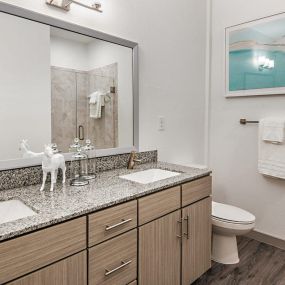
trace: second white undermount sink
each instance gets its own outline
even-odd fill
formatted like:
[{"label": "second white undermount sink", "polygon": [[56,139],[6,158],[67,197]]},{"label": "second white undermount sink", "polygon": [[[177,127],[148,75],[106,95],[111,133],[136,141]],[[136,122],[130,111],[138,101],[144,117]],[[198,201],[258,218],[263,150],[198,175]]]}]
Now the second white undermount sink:
[{"label": "second white undermount sink", "polygon": [[128,180],[142,184],[146,184],[156,182],[162,180],[180,175],[181,175],[181,173],[175,172],[159,169],[150,169],[142,171],[141,171],[126,175],[120,176],[119,175],[120,178]]},{"label": "second white undermount sink", "polygon": [[21,201],[17,199],[12,199],[14,200],[0,201],[0,224],[1,224],[13,221],[30,216],[36,215],[37,213],[27,206]]}]

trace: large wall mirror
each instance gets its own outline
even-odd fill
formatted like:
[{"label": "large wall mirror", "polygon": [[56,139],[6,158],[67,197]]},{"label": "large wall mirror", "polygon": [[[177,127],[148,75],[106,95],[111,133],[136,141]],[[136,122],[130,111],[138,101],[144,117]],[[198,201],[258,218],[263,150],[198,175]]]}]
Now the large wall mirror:
[{"label": "large wall mirror", "polygon": [[[97,150],[104,150],[104,154],[120,152],[136,145],[136,128],[137,112],[134,108],[137,104],[137,44],[132,42],[107,35],[81,27],[56,20],[5,4],[1,7],[15,14],[0,12],[0,32],[1,36],[0,55],[0,118],[1,126],[0,155],[0,169],[9,164],[9,168],[32,165],[37,159],[31,156],[27,151],[34,153],[42,152],[45,144],[56,144],[59,150],[64,153],[68,153],[70,146],[75,138],[79,138],[81,144],[85,144],[86,140],[90,140]],[[28,19],[26,13],[30,13]]]}]

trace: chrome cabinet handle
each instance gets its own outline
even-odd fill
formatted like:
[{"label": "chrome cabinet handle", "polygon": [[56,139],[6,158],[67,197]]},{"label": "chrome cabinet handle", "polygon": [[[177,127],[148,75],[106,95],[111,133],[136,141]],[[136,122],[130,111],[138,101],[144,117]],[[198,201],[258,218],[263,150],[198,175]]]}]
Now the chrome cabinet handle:
[{"label": "chrome cabinet handle", "polygon": [[125,267],[129,265],[132,261],[133,260],[130,260],[126,262],[122,261],[121,260],[121,265],[116,268],[111,270],[105,269],[105,276],[108,276]]},{"label": "chrome cabinet handle", "polygon": [[188,214],[183,220],[186,221],[186,233],[183,233],[184,237],[185,235],[188,240],[190,236],[189,234],[189,230],[190,226],[189,228],[189,223],[190,219]]},{"label": "chrome cabinet handle", "polygon": [[[182,230],[182,220],[180,220],[176,222],[180,225],[179,229],[179,232],[183,231]],[[181,238],[182,238],[182,235],[176,234],[176,237]]]},{"label": "chrome cabinet handle", "polygon": [[121,226],[132,221],[132,218],[128,219],[122,219],[122,220],[121,222],[114,225],[108,226],[107,224],[105,230],[108,231],[120,226]]}]

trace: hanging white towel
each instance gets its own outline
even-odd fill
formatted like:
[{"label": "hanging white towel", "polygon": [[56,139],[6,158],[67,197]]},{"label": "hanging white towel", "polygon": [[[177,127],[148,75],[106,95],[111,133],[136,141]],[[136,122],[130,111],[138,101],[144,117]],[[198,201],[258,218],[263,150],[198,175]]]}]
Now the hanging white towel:
[{"label": "hanging white towel", "polygon": [[104,95],[102,92],[98,91],[95,92],[90,95],[89,107],[90,105],[90,117],[96,119],[100,119],[102,114],[102,108],[104,105]]},{"label": "hanging white towel", "polygon": [[[269,126],[267,119],[260,120],[259,129],[259,150],[258,165],[258,169],[261,174],[279,178],[285,179],[285,147],[284,138],[281,143],[281,137],[279,134],[279,124],[278,127],[278,131],[275,132],[276,124],[272,126],[273,131],[268,130]],[[263,139],[266,138],[266,140]]]},{"label": "hanging white towel", "polygon": [[285,118],[277,118],[271,117],[273,118],[266,118],[261,120],[260,123],[263,127],[262,134],[262,139],[265,141],[280,143],[284,142],[285,124]]}]

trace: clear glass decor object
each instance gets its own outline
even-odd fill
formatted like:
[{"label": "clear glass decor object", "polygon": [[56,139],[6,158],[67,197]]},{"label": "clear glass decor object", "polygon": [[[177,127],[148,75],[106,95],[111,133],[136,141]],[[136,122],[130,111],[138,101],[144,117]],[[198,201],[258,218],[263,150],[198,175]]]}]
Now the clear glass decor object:
[{"label": "clear glass decor object", "polygon": [[84,174],[86,174],[88,170],[88,155],[83,152],[82,151],[81,147],[78,147],[76,152],[73,153],[72,156],[70,164],[70,174],[71,178],[70,185],[73,186],[84,186],[89,184],[89,182],[84,176]]},{"label": "clear glass decor object", "polygon": [[88,180],[95,179],[96,175],[96,158],[94,157],[92,157],[92,153],[96,152],[95,151],[95,149],[94,145],[91,144],[91,140],[87,139],[86,141],[86,145],[82,147],[82,151],[88,156],[88,162],[87,169],[86,173],[83,174],[83,177]]},{"label": "clear glass decor object", "polygon": [[69,152],[73,152],[75,153],[77,152],[80,147],[81,149],[80,141],[79,143],[79,138],[75,138],[73,142],[69,147]]}]

